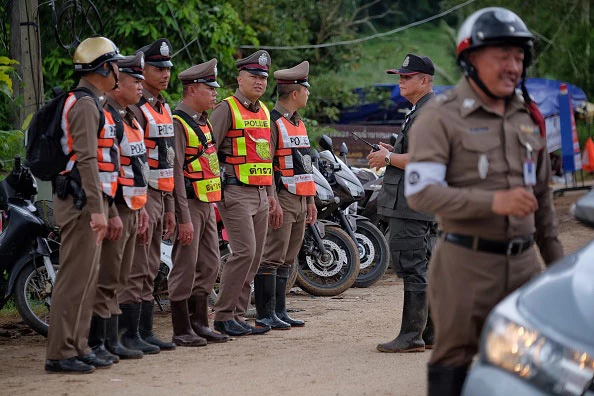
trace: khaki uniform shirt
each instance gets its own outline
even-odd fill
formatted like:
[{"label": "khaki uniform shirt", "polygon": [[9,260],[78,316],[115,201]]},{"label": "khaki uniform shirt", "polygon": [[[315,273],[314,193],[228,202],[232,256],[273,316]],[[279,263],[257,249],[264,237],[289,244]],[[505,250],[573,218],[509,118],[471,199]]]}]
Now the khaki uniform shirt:
[{"label": "khaki uniform shirt", "polygon": [[[229,139],[225,139],[227,132],[232,128],[232,116],[230,107],[226,101],[221,101],[216,106],[211,114],[210,121],[213,128],[213,136],[217,146],[217,152],[227,155],[232,155],[232,141]],[[260,109],[259,102],[253,103],[243,95],[238,88],[233,96],[248,110],[257,113]],[[225,168],[225,177],[236,177],[234,167],[221,161],[221,166]],[[268,196],[275,196],[274,185],[266,187]],[[275,151],[271,147],[271,159]]]},{"label": "khaki uniform shirt", "polygon": [[[426,105],[411,129],[410,148],[411,159],[406,171],[406,193],[409,204],[413,209],[436,214],[440,227],[443,231],[502,241],[533,234],[547,265],[564,254],[558,237],[558,223],[555,215],[549,183],[551,169],[545,142],[520,96],[516,95],[509,102],[503,115],[495,113],[481,101],[464,77],[452,91],[437,97]],[[525,186],[523,168],[528,155],[527,145],[533,149],[532,157],[536,166],[536,185],[530,187],[538,201],[539,208],[536,212],[525,217],[504,216],[493,213],[491,207],[495,191]]]},{"label": "khaki uniform shirt", "polygon": [[[143,88],[143,96],[153,108],[160,112],[165,111],[164,106],[166,102],[165,98],[161,95],[156,97],[147,90]],[[138,106],[134,105],[129,107],[132,110],[144,133],[146,127],[147,121],[142,112]],[[175,204],[173,194],[167,192],[164,197],[165,212],[175,212]],[[176,150],[176,157],[178,154]],[[182,153],[179,155],[183,155],[183,151]],[[149,189],[152,187],[148,187]]]},{"label": "khaki uniform shirt", "polygon": [[[187,138],[184,128],[180,121],[175,118],[173,122],[175,138],[175,148],[176,156],[175,158],[174,173],[175,184],[174,189],[174,195],[176,206],[176,213],[179,219],[179,222],[183,224],[191,222],[190,212],[188,206],[188,200],[186,194],[184,172],[185,153]],[[176,109],[189,115],[198,124],[202,126],[206,125],[207,121],[207,112],[198,113],[180,101]]]}]

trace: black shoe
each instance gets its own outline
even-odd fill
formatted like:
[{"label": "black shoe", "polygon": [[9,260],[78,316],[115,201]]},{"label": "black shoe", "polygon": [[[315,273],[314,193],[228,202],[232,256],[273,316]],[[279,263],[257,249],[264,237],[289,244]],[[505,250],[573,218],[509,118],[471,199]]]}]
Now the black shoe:
[{"label": "black shoe", "polygon": [[111,367],[113,363],[99,358],[92,352],[82,357],[78,357],[79,360],[84,363],[92,366],[99,369],[104,369],[109,368]]},{"label": "black shoe", "polygon": [[289,324],[293,327],[303,327],[306,323],[302,320],[298,320],[290,317],[286,309],[286,289],[288,278],[289,268],[284,267],[278,269],[276,277],[275,298],[275,311],[277,316],[280,320]]},{"label": "black shoe", "polygon": [[122,335],[121,342],[124,347],[130,350],[140,351],[144,354],[157,354],[160,352],[160,348],[152,344],[146,342],[140,338],[139,329],[140,307],[140,303],[133,303],[129,304],[120,304],[120,308],[122,312],[121,319],[119,323],[118,332]]},{"label": "black shoe", "polygon": [[251,330],[247,329],[242,326],[237,322],[232,319],[225,321],[214,321],[214,327],[218,332],[232,336],[242,336],[246,335],[251,334]]},{"label": "black shoe", "polygon": [[114,364],[119,362],[119,358],[118,356],[111,353],[103,346],[105,345],[101,345],[93,348],[92,349],[93,352],[97,358],[108,362],[114,363]]},{"label": "black shoe", "polygon": [[168,351],[175,350],[176,346],[173,342],[167,342],[163,341],[156,337],[153,331],[153,323],[154,305],[153,301],[142,301],[141,304],[140,316],[139,325],[139,333],[141,338],[146,342],[153,345],[157,346],[161,350]]},{"label": "black shoe", "polygon": [[276,314],[275,309],[275,300],[276,274],[257,274],[254,279],[255,302],[257,313],[256,326],[262,328],[269,327],[274,330],[289,330],[291,325],[279,319]]},{"label": "black shoe", "polygon": [[118,330],[119,319],[119,315],[112,315],[107,322],[106,329],[105,348],[112,354],[119,356],[120,359],[139,359],[143,357],[143,352],[139,350],[135,350],[126,348],[120,341]]},{"label": "black shoe", "polygon": [[45,363],[45,370],[49,373],[63,373],[82,374],[86,374],[94,372],[95,368],[94,366],[84,363],[76,357],[71,358],[59,360],[53,360],[47,359]]},{"label": "black shoe", "polygon": [[271,327],[266,325],[267,326],[252,326],[248,323],[244,321],[241,321],[236,319],[235,321],[242,327],[247,330],[250,330],[250,334],[255,335],[261,335],[267,333],[271,330]]}]

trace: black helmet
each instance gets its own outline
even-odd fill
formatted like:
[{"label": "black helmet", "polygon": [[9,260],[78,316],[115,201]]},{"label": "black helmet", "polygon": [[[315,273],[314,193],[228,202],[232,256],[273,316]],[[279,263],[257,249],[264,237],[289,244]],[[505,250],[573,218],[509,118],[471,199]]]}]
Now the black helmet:
[{"label": "black helmet", "polygon": [[[508,9],[499,7],[488,7],[477,11],[472,14],[464,21],[459,30],[457,38],[457,60],[464,74],[477,81],[478,77],[473,65],[468,60],[468,54],[476,49],[488,46],[518,46],[524,49],[523,76],[531,62],[534,37],[520,17]],[[494,96],[487,90],[486,93],[490,96]],[[479,85],[484,90],[483,86]]]}]

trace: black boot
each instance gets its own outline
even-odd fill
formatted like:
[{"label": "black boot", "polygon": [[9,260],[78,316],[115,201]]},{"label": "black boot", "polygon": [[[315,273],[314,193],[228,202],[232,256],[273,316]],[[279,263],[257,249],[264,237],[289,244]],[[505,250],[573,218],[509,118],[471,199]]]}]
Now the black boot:
[{"label": "black boot", "polygon": [[425,327],[427,318],[427,312],[426,291],[410,291],[404,290],[404,299],[403,310],[400,333],[394,340],[386,343],[377,345],[377,349],[382,352],[402,353],[409,352],[422,352],[426,349],[422,337],[422,333]]},{"label": "black boot", "polygon": [[143,352],[139,350],[135,350],[129,349],[122,345],[119,338],[118,329],[119,315],[112,315],[107,321],[106,327],[106,331],[105,348],[111,353],[115,355],[119,356],[120,359],[139,359],[143,357]]},{"label": "black boot", "polygon": [[165,342],[156,337],[153,331],[153,327],[154,305],[153,301],[146,301],[142,300],[141,304],[139,326],[139,333],[141,338],[146,342],[153,345],[157,346],[161,351],[174,350],[176,345],[172,342]]},{"label": "black boot", "polygon": [[210,343],[221,343],[229,340],[229,336],[226,334],[222,334],[212,331],[209,326],[208,317],[208,295],[194,295],[188,300],[190,315],[190,320],[191,326],[195,333],[206,340]]},{"label": "black boot", "polygon": [[173,328],[173,333],[172,340],[175,345],[179,346],[194,347],[207,345],[207,340],[199,336],[194,332],[191,326],[188,309],[188,300],[182,300],[180,301],[170,301],[171,305],[171,316]]},{"label": "black boot", "polygon": [[214,321],[214,326],[215,330],[230,336],[242,336],[251,334],[251,330],[245,328],[232,318],[231,320],[221,321]]},{"label": "black boot", "polygon": [[461,394],[465,380],[467,375],[468,367],[464,366],[460,367],[451,367],[432,364],[428,364],[428,396],[458,396]]},{"label": "black boot", "polygon": [[106,327],[107,320],[96,315],[92,315],[91,324],[89,333],[88,344],[94,353],[96,357],[102,360],[113,363],[119,363],[119,357],[110,353],[109,351],[105,349]]},{"label": "black boot", "polygon": [[118,332],[122,335],[121,343],[127,348],[133,350],[138,350],[145,354],[156,354],[160,352],[159,347],[146,342],[140,337],[139,330],[139,324],[141,303],[133,303],[131,304],[120,304],[120,309],[122,313],[119,324],[119,328]]},{"label": "black boot", "polygon": [[275,311],[279,319],[291,325],[291,327],[302,327],[306,324],[304,321],[291,318],[288,313],[286,309],[286,290],[289,272],[289,267],[282,267],[277,270],[276,280],[275,299]]},{"label": "black boot", "polygon": [[431,311],[429,308],[427,318],[427,323],[423,332],[422,337],[425,344],[425,349],[433,349],[435,344],[434,326],[433,323],[431,316]]},{"label": "black boot", "polygon": [[291,325],[279,319],[276,314],[275,309],[275,300],[276,274],[257,274],[254,279],[254,287],[257,313],[256,326],[264,327],[267,326],[274,330],[286,330],[290,329]]}]

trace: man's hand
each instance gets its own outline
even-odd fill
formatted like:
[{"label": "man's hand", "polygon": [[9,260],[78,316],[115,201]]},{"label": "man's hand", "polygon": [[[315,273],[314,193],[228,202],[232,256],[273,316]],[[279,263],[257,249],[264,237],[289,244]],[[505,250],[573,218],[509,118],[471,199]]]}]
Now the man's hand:
[{"label": "man's hand", "polygon": [[538,202],[534,194],[523,187],[517,187],[507,190],[500,190],[495,192],[491,207],[492,211],[498,215],[524,217],[535,212],[538,208]]},{"label": "man's hand", "polygon": [[170,239],[174,234],[176,223],[175,216],[174,212],[165,212],[164,217],[164,234],[163,238],[166,239]]},{"label": "man's hand", "polygon": [[274,212],[270,212],[269,217],[269,222],[270,226],[274,229],[278,229],[282,226],[283,222],[283,218],[284,214],[281,206],[277,204]]},{"label": "man's hand", "polygon": [[317,220],[317,209],[314,203],[310,203],[312,204],[307,204],[307,212],[306,223],[313,225]]},{"label": "man's hand", "polygon": [[[378,169],[382,167],[386,166],[385,159],[386,155],[390,152],[386,147],[385,143],[380,143],[380,151],[370,151],[369,155],[367,156],[368,162],[370,168],[376,168]],[[390,144],[386,146],[391,147]]]},{"label": "man's hand", "polygon": [[178,226],[178,235],[177,239],[181,242],[182,246],[186,246],[190,244],[191,244],[192,241],[194,236],[194,230],[192,222],[187,222],[189,223],[180,223]]},{"label": "man's hand", "polygon": [[394,147],[391,145],[386,143],[380,142],[379,145],[385,148],[390,152],[393,152]]},{"label": "man's hand", "polygon": [[106,234],[107,230],[107,221],[105,215],[102,213],[91,213],[91,217],[90,226],[97,238],[96,241],[96,245],[99,246],[104,238]]},{"label": "man's hand", "polygon": [[116,217],[109,218],[108,223],[108,228],[106,236],[107,239],[112,241],[119,240],[121,237],[123,229],[123,224],[120,217],[116,215]]},{"label": "man's hand", "polygon": [[277,203],[276,199],[272,196],[268,196],[269,208],[269,214],[273,213],[276,209],[278,204]]}]

